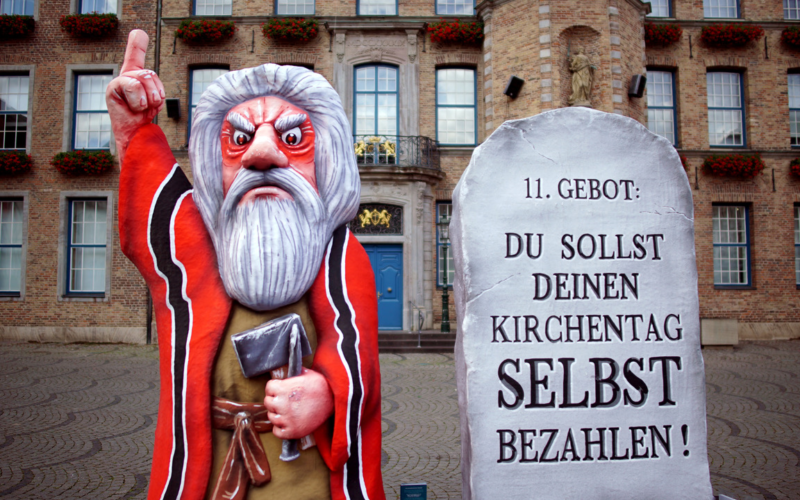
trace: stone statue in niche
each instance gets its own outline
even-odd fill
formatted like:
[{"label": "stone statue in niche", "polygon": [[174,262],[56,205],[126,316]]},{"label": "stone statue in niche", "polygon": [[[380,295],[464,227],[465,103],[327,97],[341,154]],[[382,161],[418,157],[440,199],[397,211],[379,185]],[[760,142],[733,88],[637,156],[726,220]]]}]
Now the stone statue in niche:
[{"label": "stone statue in niche", "polygon": [[[162,130],[151,122],[164,105],[165,91],[157,75],[143,66],[149,37],[137,29],[130,34],[121,73],[107,88],[106,97],[121,168],[119,205],[120,247],[142,273],[153,296],[159,335],[161,394],[148,498],[153,499],[256,499],[385,498],[381,476],[380,377],[377,342],[377,301],[369,257],[345,225],[359,210],[360,184],[350,127],[337,93],[322,76],[303,68],[271,64],[225,73],[204,92],[193,115],[189,155],[196,183],[193,188],[175,160]],[[280,322],[293,324],[289,346],[298,346],[297,330],[303,330],[302,350],[291,348],[288,364],[263,375],[249,373],[235,340],[242,332],[251,333]],[[294,454],[285,454],[286,443],[296,443]],[[286,371],[297,376],[280,379]]]},{"label": "stone statue in niche", "polygon": [[576,47],[575,52],[569,59],[569,68],[572,73],[572,94],[567,101],[570,106],[576,106],[591,107],[591,94],[593,79],[593,73],[596,68],[591,62],[588,56],[584,55],[584,47]]}]

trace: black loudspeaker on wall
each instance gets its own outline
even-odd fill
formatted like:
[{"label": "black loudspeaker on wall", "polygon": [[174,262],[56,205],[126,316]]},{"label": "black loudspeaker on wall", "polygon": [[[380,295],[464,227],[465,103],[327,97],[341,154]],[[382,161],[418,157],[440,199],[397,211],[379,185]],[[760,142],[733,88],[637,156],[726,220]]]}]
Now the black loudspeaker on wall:
[{"label": "black loudspeaker on wall", "polygon": [[643,97],[646,85],[646,75],[635,75],[631,77],[629,88],[628,91],[628,96],[631,97],[639,98]]},{"label": "black loudspeaker on wall", "polygon": [[169,98],[165,100],[166,102],[167,114],[168,118],[175,119],[180,119],[180,100],[177,98]]},{"label": "black loudspeaker on wall", "polygon": [[504,90],[503,94],[509,96],[512,100],[518,96],[522,86],[524,84],[524,80],[515,76],[511,76]]}]

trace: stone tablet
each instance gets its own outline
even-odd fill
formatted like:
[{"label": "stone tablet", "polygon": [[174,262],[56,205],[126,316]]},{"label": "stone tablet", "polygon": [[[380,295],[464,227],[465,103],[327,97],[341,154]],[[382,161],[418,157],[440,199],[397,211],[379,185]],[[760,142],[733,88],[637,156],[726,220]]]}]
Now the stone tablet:
[{"label": "stone tablet", "polygon": [[584,108],[565,108],[504,124],[477,148],[455,191],[451,233],[456,271],[454,290],[458,317],[457,374],[461,417],[463,498],[613,499],[712,499],[706,444],[704,372],[701,353],[691,189],[677,153],[670,143],[631,119]]}]

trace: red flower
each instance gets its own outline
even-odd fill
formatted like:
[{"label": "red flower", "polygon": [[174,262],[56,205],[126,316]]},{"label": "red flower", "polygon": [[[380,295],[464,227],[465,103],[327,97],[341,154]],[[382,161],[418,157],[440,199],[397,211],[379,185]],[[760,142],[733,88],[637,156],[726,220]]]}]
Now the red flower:
[{"label": "red flower", "polygon": [[262,25],[262,31],[264,36],[274,40],[307,42],[314,38],[318,35],[318,24],[315,19],[295,18],[274,18]]},{"label": "red flower", "polygon": [[729,25],[718,25],[709,26],[703,27],[701,33],[701,40],[709,46],[716,47],[740,47],[745,45],[751,41],[757,40],[764,36],[764,31],[762,27],[757,25],[739,25],[735,24]]},{"label": "red flower", "polygon": [[645,43],[649,46],[667,46],[679,41],[683,32],[681,26],[670,24],[663,24],[645,23]]},{"label": "red flower", "polygon": [[458,21],[448,22],[441,18],[440,22],[429,24],[427,29],[431,34],[431,42],[437,43],[444,42],[474,44],[482,42],[484,38],[483,29],[483,23],[476,22],[468,23],[462,23]]},{"label": "red flower", "polygon": [[689,165],[687,157],[683,155],[679,155],[683,167],[687,172],[689,169]]},{"label": "red flower", "polygon": [[116,14],[102,14],[92,13],[90,14],[82,14],[66,15],[61,17],[60,24],[63,30],[70,34],[80,37],[94,38],[107,36],[113,34],[118,29],[119,21]]},{"label": "red flower", "polygon": [[51,160],[51,164],[60,172],[67,175],[73,175],[86,174],[93,175],[100,174],[109,170],[113,167],[113,156],[107,151],[78,150],[59,153]]},{"label": "red flower", "polygon": [[199,21],[183,20],[175,33],[175,36],[182,39],[188,43],[212,43],[217,42],[223,39],[232,37],[236,30],[235,23],[231,21],[203,20]]},{"label": "red flower", "polygon": [[32,165],[32,158],[23,151],[4,151],[0,153],[0,174],[9,175],[25,172],[30,170]]},{"label": "red flower", "polygon": [[793,27],[788,27],[783,30],[781,36],[781,42],[791,47],[796,49],[800,49],[800,27],[792,26]]},{"label": "red flower", "polygon": [[794,158],[790,163],[790,172],[793,176],[798,177],[800,177],[800,158]]},{"label": "red flower", "polygon": [[704,171],[712,175],[727,177],[737,177],[745,179],[753,178],[763,170],[765,166],[759,155],[750,155],[733,154],[729,155],[714,155],[705,159],[702,166]]},{"label": "red flower", "polygon": [[16,38],[25,36],[33,32],[35,26],[35,22],[32,16],[9,15],[5,15],[0,16],[0,38]]}]

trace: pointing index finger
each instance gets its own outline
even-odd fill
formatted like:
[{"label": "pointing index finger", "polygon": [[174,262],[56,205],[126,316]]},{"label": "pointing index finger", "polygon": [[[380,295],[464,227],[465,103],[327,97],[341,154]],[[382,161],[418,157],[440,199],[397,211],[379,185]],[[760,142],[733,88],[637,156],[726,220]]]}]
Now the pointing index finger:
[{"label": "pointing index finger", "polygon": [[122,74],[131,71],[141,70],[144,69],[145,57],[149,41],[149,38],[146,32],[137,29],[130,32],[125,53],[124,61],[121,70]]}]

